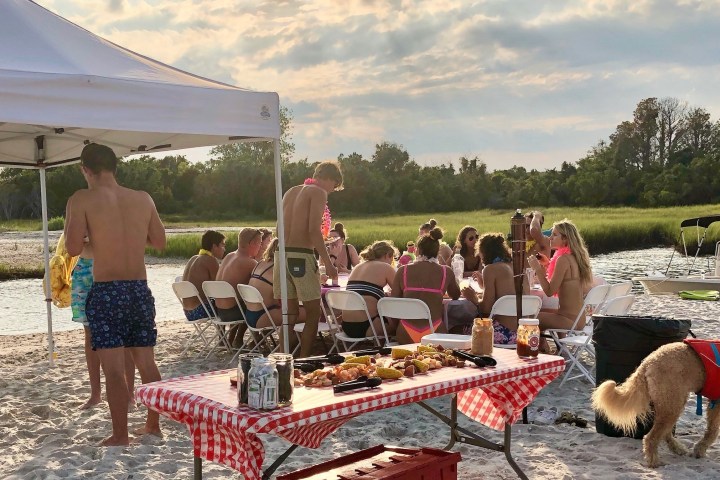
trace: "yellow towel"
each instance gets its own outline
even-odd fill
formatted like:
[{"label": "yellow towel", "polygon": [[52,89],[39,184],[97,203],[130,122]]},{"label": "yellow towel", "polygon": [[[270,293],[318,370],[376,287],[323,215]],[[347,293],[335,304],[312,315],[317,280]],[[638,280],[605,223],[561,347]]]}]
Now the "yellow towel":
[{"label": "yellow towel", "polygon": [[[71,257],[67,252],[65,245],[64,233],[60,235],[56,249],[55,254],[49,261],[50,271],[50,275],[51,297],[53,304],[59,308],[68,308],[71,304],[71,275],[79,257]],[[42,286],[45,287],[44,281]]]}]

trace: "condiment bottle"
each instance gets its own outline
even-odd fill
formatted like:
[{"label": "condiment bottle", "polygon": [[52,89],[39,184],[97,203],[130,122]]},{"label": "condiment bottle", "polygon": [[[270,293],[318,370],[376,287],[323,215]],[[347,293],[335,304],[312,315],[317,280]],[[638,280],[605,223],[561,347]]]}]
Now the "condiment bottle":
[{"label": "condiment bottle", "polygon": [[291,404],[292,402],[294,385],[294,360],[292,355],[279,353],[275,353],[268,356],[275,361],[278,374],[278,406],[283,407]]},{"label": "condiment bottle", "polygon": [[248,375],[249,379],[248,394],[248,406],[252,408],[266,410],[272,410],[278,407],[278,373],[274,359],[260,357],[252,360],[252,365]]},{"label": "condiment bottle", "polygon": [[471,353],[474,355],[492,355],[493,350],[494,330],[491,318],[475,318],[472,331],[471,344]]},{"label": "condiment bottle", "polygon": [[248,404],[249,372],[252,366],[252,359],[262,357],[262,355],[258,353],[246,353],[239,356],[237,372],[237,382],[238,404]]},{"label": "condiment bottle", "polygon": [[517,353],[519,357],[527,358],[530,357],[537,357],[539,352],[540,340],[539,319],[520,319],[517,334]]}]

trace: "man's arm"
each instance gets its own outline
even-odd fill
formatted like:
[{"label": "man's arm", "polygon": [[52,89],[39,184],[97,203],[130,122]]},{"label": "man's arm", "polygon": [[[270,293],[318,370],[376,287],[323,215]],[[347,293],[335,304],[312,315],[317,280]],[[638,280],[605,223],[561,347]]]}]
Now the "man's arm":
[{"label": "man's arm", "polygon": [[157,250],[164,250],[166,246],[166,236],[164,226],[161,221],[152,197],[148,194],[146,194],[151,206],[151,216],[148,229],[148,233],[147,244]]},{"label": "man's arm", "polygon": [[83,249],[84,243],[84,239],[87,235],[87,224],[83,202],[78,199],[79,192],[75,192],[68,200],[66,207],[66,217],[64,227],[65,243],[69,256],[79,256]]},{"label": "man's arm", "polygon": [[534,211],[533,216],[530,227],[530,233],[531,237],[535,240],[537,244],[544,248],[549,249],[550,247],[550,242],[549,238],[542,234],[542,225],[541,220],[543,217],[540,211]]},{"label": "man's arm", "polygon": [[322,221],[327,195],[324,191],[318,188],[308,189],[311,195],[309,204],[308,221],[308,233],[311,243],[320,256],[325,266],[328,277],[333,278],[337,278],[337,270],[331,260],[325,245],[321,229]]}]

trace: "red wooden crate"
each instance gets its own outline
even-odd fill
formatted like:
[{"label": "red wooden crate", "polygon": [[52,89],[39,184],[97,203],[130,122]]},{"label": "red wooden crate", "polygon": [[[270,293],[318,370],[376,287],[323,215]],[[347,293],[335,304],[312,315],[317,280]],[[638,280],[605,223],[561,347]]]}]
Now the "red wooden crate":
[{"label": "red wooden crate", "polygon": [[379,445],[346,456],[278,476],[278,480],[457,480],[457,464],[461,459],[460,453],[431,448],[407,448]]}]

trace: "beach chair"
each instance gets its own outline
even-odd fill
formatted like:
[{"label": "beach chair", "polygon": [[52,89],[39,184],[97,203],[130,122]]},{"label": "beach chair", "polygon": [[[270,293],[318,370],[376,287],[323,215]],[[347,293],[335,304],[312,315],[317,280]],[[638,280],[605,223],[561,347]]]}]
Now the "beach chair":
[{"label": "beach chair", "polygon": [[434,334],[435,330],[431,314],[429,308],[426,303],[418,299],[387,297],[380,299],[377,305],[383,328],[385,330],[386,319],[392,318],[410,320],[428,320],[430,327],[430,334]]},{"label": "beach chair", "polygon": [[[497,299],[493,305],[489,316],[492,320],[496,316],[516,316],[517,312],[516,299],[516,295],[506,295]],[[520,317],[537,318],[542,306],[542,299],[534,295],[523,295],[522,300],[521,313]],[[494,344],[495,347],[499,348],[516,349],[516,344]]]},{"label": "beach chair", "polygon": [[[246,305],[251,303],[260,304],[273,325],[270,327],[263,327],[255,328],[247,324],[247,329],[251,332],[246,343],[256,343],[249,353],[259,351],[260,346],[269,340],[273,345],[271,353],[275,352],[279,349],[279,345],[275,340],[274,335],[279,338],[281,325],[276,325],[273,320],[267,308],[259,291],[253,286],[242,284],[238,284],[237,289],[242,299]],[[247,319],[243,310],[243,317],[247,323]],[[247,346],[244,343],[243,347]]]},{"label": "beach chair", "polygon": [[[368,311],[366,303],[362,296],[355,292],[342,290],[331,290],[326,295],[326,300],[328,305],[327,318],[336,327],[334,335],[336,339],[340,341],[345,351],[350,351],[358,344],[365,341],[371,341],[378,346],[382,346],[383,342],[377,333]],[[370,323],[370,327],[373,333],[373,336],[355,337],[351,337],[343,331],[336,315],[336,311],[363,311],[367,319]],[[383,332],[385,340],[385,345],[389,342],[384,323],[383,324]]]},{"label": "beach chair", "polygon": [[[339,349],[335,333],[340,328],[329,319],[329,315],[323,301],[321,300],[320,305],[322,317],[326,319],[325,323],[319,320],[317,334],[326,349],[328,354]],[[296,323],[293,328],[294,331],[299,341],[292,353],[294,355],[300,348],[300,342],[303,330],[304,332],[305,323]],[[332,345],[328,350],[324,335],[329,335],[332,341]]]},{"label": "beach chair", "polygon": [[[233,348],[228,339],[228,335],[231,328],[245,323],[244,316],[238,320],[230,321],[222,321],[218,314],[214,302],[209,302],[212,310],[213,317],[211,321],[215,328],[218,335],[218,341],[206,357],[213,353],[218,346],[224,346],[228,352],[232,352]],[[242,308],[237,297],[236,291],[228,282],[222,281],[203,281],[202,288],[208,300],[213,299],[213,300],[230,298],[234,299],[240,310],[242,316]],[[242,351],[242,346],[237,352]]]},{"label": "beach chair", "polygon": [[604,307],[602,314],[607,315],[618,316],[622,316],[627,314],[632,306],[635,300],[635,295],[626,295],[624,296],[617,297],[605,302]]},{"label": "beach chair", "polygon": [[213,317],[206,307],[195,285],[188,281],[179,280],[172,284],[173,291],[180,302],[182,308],[184,299],[191,298],[196,298],[202,306],[205,313],[205,317],[192,321],[186,319],[183,313],[184,323],[193,325],[194,331],[186,343],[181,355],[184,355],[195,342],[202,341],[203,345],[199,352],[200,354],[206,348],[210,348],[210,344],[205,335],[205,331],[212,325],[211,321]]},{"label": "beach chair", "polygon": [[[549,334],[559,349],[558,354],[566,357],[568,366],[560,385],[561,386],[568,380],[574,378],[585,377],[594,385],[595,379],[589,368],[582,364],[581,357],[584,352],[594,358],[594,351],[590,342],[592,335],[592,316],[604,302],[611,285],[599,285],[592,288],[586,296],[582,307],[570,329],[547,329],[544,333]],[[582,373],[571,378],[570,374],[577,367]],[[586,321],[586,325],[579,329],[578,324],[583,317]]]},{"label": "beach chair", "polygon": [[605,309],[608,302],[613,299],[618,297],[625,296],[629,294],[632,288],[632,281],[623,282],[614,284],[609,284],[609,289],[605,299],[603,303],[598,308],[596,313],[601,314],[605,314]]}]

